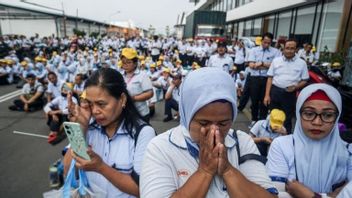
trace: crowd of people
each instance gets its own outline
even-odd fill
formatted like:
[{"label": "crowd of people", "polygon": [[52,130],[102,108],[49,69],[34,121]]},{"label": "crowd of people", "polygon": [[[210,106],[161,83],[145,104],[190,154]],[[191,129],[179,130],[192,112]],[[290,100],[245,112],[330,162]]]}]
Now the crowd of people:
[{"label": "crowd of people", "polygon": [[[222,41],[163,38],[156,36],[150,39],[137,37],[133,38],[105,37],[98,39],[86,37],[61,38],[49,37],[40,39],[38,35],[30,39],[22,37],[0,39],[0,46],[3,58],[0,62],[0,84],[16,83],[23,92],[8,109],[15,111],[30,111],[44,110],[49,128],[48,142],[53,144],[63,139],[62,123],[69,120],[80,124],[89,145],[88,154],[92,160],[85,160],[69,149],[64,158],[65,174],[73,158],[76,162],[76,168],[87,171],[88,180],[97,185],[106,192],[108,197],[304,197],[351,197],[352,155],[348,144],[341,139],[339,134],[338,121],[342,110],[341,97],[336,89],[326,84],[308,85],[308,66],[319,57],[310,44],[299,50],[297,40],[289,39],[273,48],[273,34],[265,33],[261,38],[261,42],[252,47],[240,39],[230,42]],[[180,125],[157,136],[149,121],[155,114],[156,103],[164,101],[165,122],[179,119]],[[231,129],[239,111],[243,111],[250,99],[251,121],[248,132]]]}]

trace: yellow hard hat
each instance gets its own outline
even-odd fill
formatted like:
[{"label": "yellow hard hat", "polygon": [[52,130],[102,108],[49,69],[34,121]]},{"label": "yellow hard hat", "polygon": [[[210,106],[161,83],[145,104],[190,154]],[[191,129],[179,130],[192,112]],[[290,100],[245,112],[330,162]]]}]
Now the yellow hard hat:
[{"label": "yellow hard hat", "polygon": [[153,64],[150,64],[150,68],[156,68],[156,64],[155,63],[151,63]]},{"label": "yellow hard hat", "polygon": [[145,60],[145,56],[139,56],[138,58],[140,59],[138,60],[142,60],[140,61]]},{"label": "yellow hard hat", "polygon": [[138,55],[136,50],[132,48],[124,48],[123,50],[122,48],[122,52],[121,55],[126,58],[128,59],[132,59],[137,57]]},{"label": "yellow hard hat", "polygon": [[162,64],[162,62],[161,61],[157,61],[157,66],[163,65]]},{"label": "yellow hard hat", "polygon": [[143,59],[141,62],[141,65],[145,65],[145,61]]},{"label": "yellow hard hat", "polygon": [[161,70],[163,71],[161,72],[170,73],[170,69],[165,67]]},{"label": "yellow hard hat", "polygon": [[256,37],[255,40],[255,44],[257,45],[261,45],[262,41],[262,37]]},{"label": "yellow hard hat", "polygon": [[86,95],[86,90],[85,90],[81,93],[80,98],[82,99],[86,99],[87,93]]},{"label": "yellow hard hat", "polygon": [[20,64],[23,66],[27,66],[28,64],[28,62],[26,61],[22,61]]},{"label": "yellow hard hat", "polygon": [[342,65],[338,62],[334,62],[332,65],[332,67],[340,67]]},{"label": "yellow hard hat", "polygon": [[182,61],[178,59],[177,58],[176,63],[182,63]]},{"label": "yellow hard hat", "polygon": [[61,89],[65,91],[72,91],[74,86],[73,83],[69,83],[67,82],[63,84]]},{"label": "yellow hard hat", "polygon": [[164,56],[159,56],[159,60],[164,60]]},{"label": "yellow hard hat", "polygon": [[38,56],[36,57],[35,58],[35,62],[40,62],[42,58]]}]

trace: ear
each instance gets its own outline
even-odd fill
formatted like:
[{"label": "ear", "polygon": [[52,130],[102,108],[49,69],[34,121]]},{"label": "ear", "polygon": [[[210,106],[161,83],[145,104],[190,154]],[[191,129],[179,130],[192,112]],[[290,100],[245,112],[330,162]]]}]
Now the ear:
[{"label": "ear", "polygon": [[122,93],[120,99],[122,106],[125,107],[127,103],[127,95],[124,93]]}]

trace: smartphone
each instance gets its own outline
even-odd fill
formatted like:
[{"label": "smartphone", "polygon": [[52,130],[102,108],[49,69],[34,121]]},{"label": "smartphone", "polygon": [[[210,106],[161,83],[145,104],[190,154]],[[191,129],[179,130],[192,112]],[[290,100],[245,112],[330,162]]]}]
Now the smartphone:
[{"label": "smartphone", "polygon": [[80,124],[73,122],[64,122],[63,124],[65,132],[67,136],[70,143],[70,148],[80,157],[87,160],[91,160],[87,152],[88,148],[84,135],[80,126]]}]

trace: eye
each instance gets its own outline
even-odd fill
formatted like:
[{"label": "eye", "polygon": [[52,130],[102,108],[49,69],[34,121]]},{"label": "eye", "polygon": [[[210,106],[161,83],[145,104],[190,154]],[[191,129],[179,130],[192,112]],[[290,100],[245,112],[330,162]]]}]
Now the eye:
[{"label": "eye", "polygon": [[334,112],[323,112],[322,115],[325,119],[334,119],[336,117],[336,113]]},{"label": "eye", "polygon": [[208,122],[206,121],[200,121],[198,122],[201,126],[205,126],[204,127],[208,125]]},{"label": "eye", "polygon": [[308,117],[310,118],[315,116],[316,113],[312,111],[303,111],[302,114],[303,116]]}]

